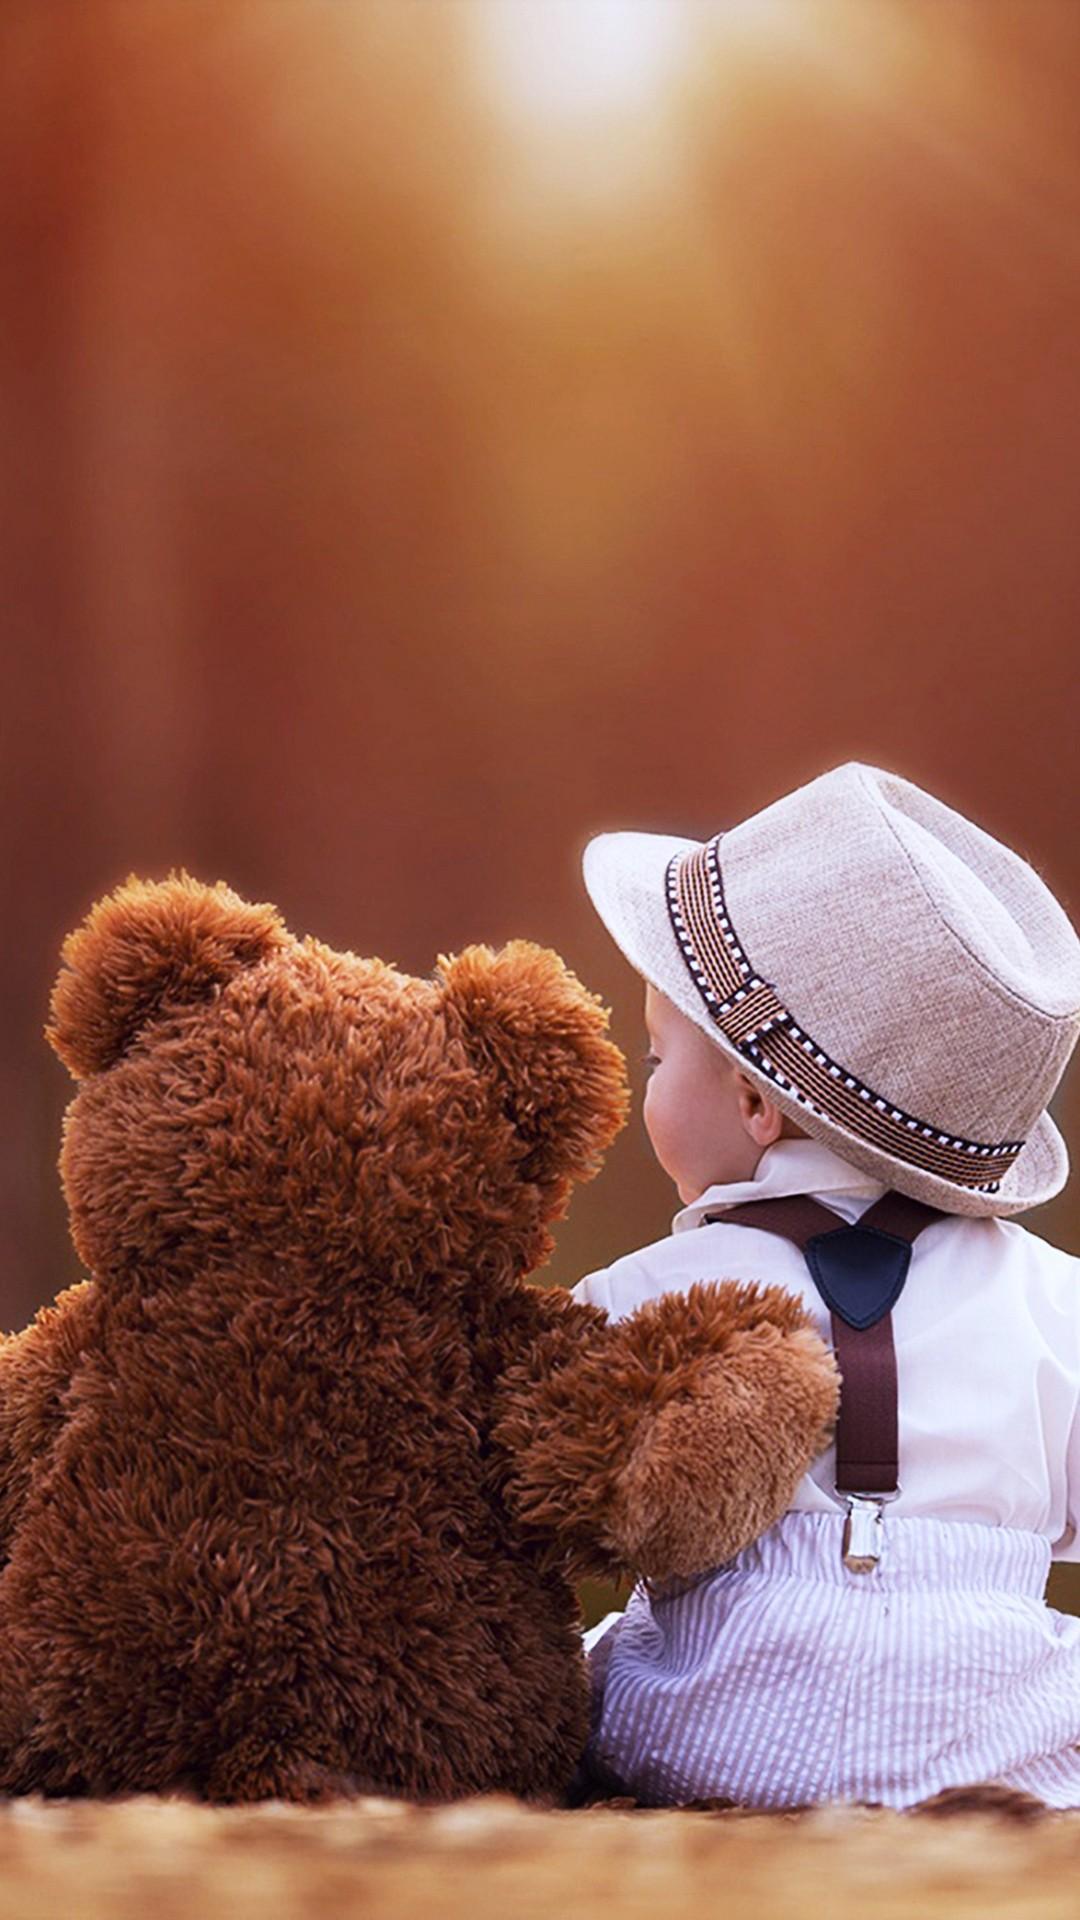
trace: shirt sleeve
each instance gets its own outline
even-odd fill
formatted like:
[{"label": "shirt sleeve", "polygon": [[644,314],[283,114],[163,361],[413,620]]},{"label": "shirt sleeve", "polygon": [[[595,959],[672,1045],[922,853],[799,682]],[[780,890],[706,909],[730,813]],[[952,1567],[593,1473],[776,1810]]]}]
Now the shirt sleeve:
[{"label": "shirt sleeve", "polygon": [[1066,1497],[1065,1527],[1059,1538],[1052,1543],[1051,1555],[1054,1563],[1080,1563],[1080,1409],[1073,1418],[1066,1451],[1065,1472]]},{"label": "shirt sleeve", "polygon": [[[1058,1432],[1067,1434],[1064,1452],[1064,1527],[1050,1549],[1053,1562],[1080,1564],[1080,1260],[1055,1249],[1055,1286],[1051,1296],[1055,1317],[1047,1322],[1045,1332],[1056,1358],[1054,1385],[1056,1393],[1053,1399],[1044,1385],[1042,1397],[1053,1412],[1055,1398],[1063,1404]],[[1051,1486],[1060,1473],[1059,1464],[1056,1477],[1051,1466]],[[1060,1514],[1060,1494],[1056,1500],[1051,1501]]]},{"label": "shirt sleeve", "polygon": [[669,1292],[685,1291],[698,1275],[684,1258],[672,1259],[669,1242],[633,1252],[614,1261],[609,1267],[596,1270],[585,1277],[572,1289],[572,1297],[579,1302],[599,1307],[613,1320],[621,1320],[647,1302]]},{"label": "shirt sleeve", "polygon": [[602,1268],[593,1271],[577,1283],[571,1290],[571,1296],[576,1302],[601,1308],[610,1315],[612,1310],[610,1275],[610,1269]]}]

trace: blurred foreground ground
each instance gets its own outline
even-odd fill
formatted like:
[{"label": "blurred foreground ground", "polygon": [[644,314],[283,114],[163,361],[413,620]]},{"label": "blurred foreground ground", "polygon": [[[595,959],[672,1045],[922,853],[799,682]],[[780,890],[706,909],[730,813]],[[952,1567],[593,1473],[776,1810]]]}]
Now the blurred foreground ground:
[{"label": "blurred foreground ground", "polygon": [[827,1810],[799,1818],[682,1813],[536,1812],[489,1798],[430,1813],[389,1801],[368,1801],[320,1812],[270,1807],[223,1811],[144,1799],[106,1806],[17,1802],[0,1810],[0,1915],[9,1920],[125,1920],[150,1914],[157,1920],[226,1915],[232,1920],[303,1920],[307,1916],[466,1920],[557,1914],[567,1919],[613,1913],[635,1920],[671,1911],[723,1915],[726,1920],[782,1914],[829,1920],[872,1914],[875,1920],[941,1915],[1018,1916],[1038,1920],[1077,1914],[1080,1818],[1058,1814],[1024,1825],[991,1815],[941,1821],[872,1811]]}]

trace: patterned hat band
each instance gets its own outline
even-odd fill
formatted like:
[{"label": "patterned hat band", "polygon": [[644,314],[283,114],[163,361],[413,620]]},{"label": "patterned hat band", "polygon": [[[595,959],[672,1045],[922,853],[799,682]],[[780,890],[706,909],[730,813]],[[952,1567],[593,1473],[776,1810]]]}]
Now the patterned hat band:
[{"label": "patterned hat band", "polygon": [[770,985],[756,974],[735,933],[725,903],[717,846],[715,839],[689,854],[672,858],[667,871],[667,900],[672,926],[690,974],[713,1021],[736,1050],[796,1101],[868,1144],[912,1166],[978,1192],[994,1194],[1024,1145],[1024,1141],[989,1145],[958,1138],[895,1107],[836,1062],[795,1021]]}]

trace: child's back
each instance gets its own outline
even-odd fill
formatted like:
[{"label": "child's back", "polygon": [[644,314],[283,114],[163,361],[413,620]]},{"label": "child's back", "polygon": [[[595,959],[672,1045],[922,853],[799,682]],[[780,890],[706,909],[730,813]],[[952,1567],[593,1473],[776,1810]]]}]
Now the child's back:
[{"label": "child's back", "polygon": [[[622,834],[596,842],[589,887],[612,931],[650,983],[650,1026],[658,1059],[645,1110],[655,1148],[687,1201],[671,1236],[582,1281],[577,1295],[620,1317],[647,1298],[722,1275],[779,1284],[799,1296],[827,1341],[831,1314],[802,1249],[779,1228],[723,1221],[724,1211],[789,1195],[810,1195],[849,1225],[891,1189],[939,1210],[914,1238],[907,1275],[887,1317],[895,1356],[899,1488],[880,1504],[880,1558],[857,1572],[842,1557],[845,1515],[834,1446],[817,1459],[781,1523],[734,1561],[675,1588],[636,1590],[625,1616],[596,1647],[597,1713],[593,1761],[641,1799],[662,1802],[717,1796],[766,1807],[850,1797],[907,1806],[945,1787],[995,1778],[1063,1807],[1080,1804],[1080,1625],[1042,1604],[1050,1557],[1080,1559],[1080,1262],[1004,1217],[1063,1185],[1068,1159],[1044,1109],[1077,1034],[1080,947],[1062,911],[1028,867],[927,796],[866,768],[832,774],[762,815],[702,850],[667,851],[665,917],[649,920],[640,862],[634,891]],[[911,890],[922,933],[896,955],[888,1007],[875,1028],[874,983],[850,956],[822,975],[831,930],[854,919],[851,839],[872,844],[878,815],[907,842],[884,890],[881,873],[861,912],[903,928]],[[796,858],[821,896],[807,963],[794,925],[784,967],[763,951],[768,923],[784,928],[783,910],[764,898],[771,848]],[[749,1160],[722,1129],[711,1163],[701,1157],[701,1123],[717,1062],[734,1075],[727,1117],[739,1119]],[[992,991],[998,1032],[971,1034],[982,1084],[968,1089],[954,1050],[969,991],[968,1013]],[[743,864],[742,908],[724,885],[729,842],[756,834],[757,865]],[[834,852],[821,828],[820,789],[831,786],[838,808]],[[851,1029],[845,1046],[839,984],[851,968]],[[988,933],[978,950],[969,913],[979,908]],[[837,862],[846,875],[847,898],[837,899]],[[757,1025],[738,1011],[756,1000]]]}]

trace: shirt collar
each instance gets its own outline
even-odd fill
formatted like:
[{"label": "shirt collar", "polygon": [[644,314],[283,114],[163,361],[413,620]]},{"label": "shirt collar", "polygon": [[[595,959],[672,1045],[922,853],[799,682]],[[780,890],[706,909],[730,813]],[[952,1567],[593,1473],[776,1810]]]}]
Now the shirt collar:
[{"label": "shirt collar", "polygon": [[674,1234],[699,1226],[705,1214],[768,1197],[803,1194],[823,1199],[849,1222],[856,1221],[869,1205],[887,1191],[886,1185],[854,1167],[821,1142],[811,1138],[782,1138],[764,1151],[750,1180],[712,1186],[675,1216],[671,1227]]}]

